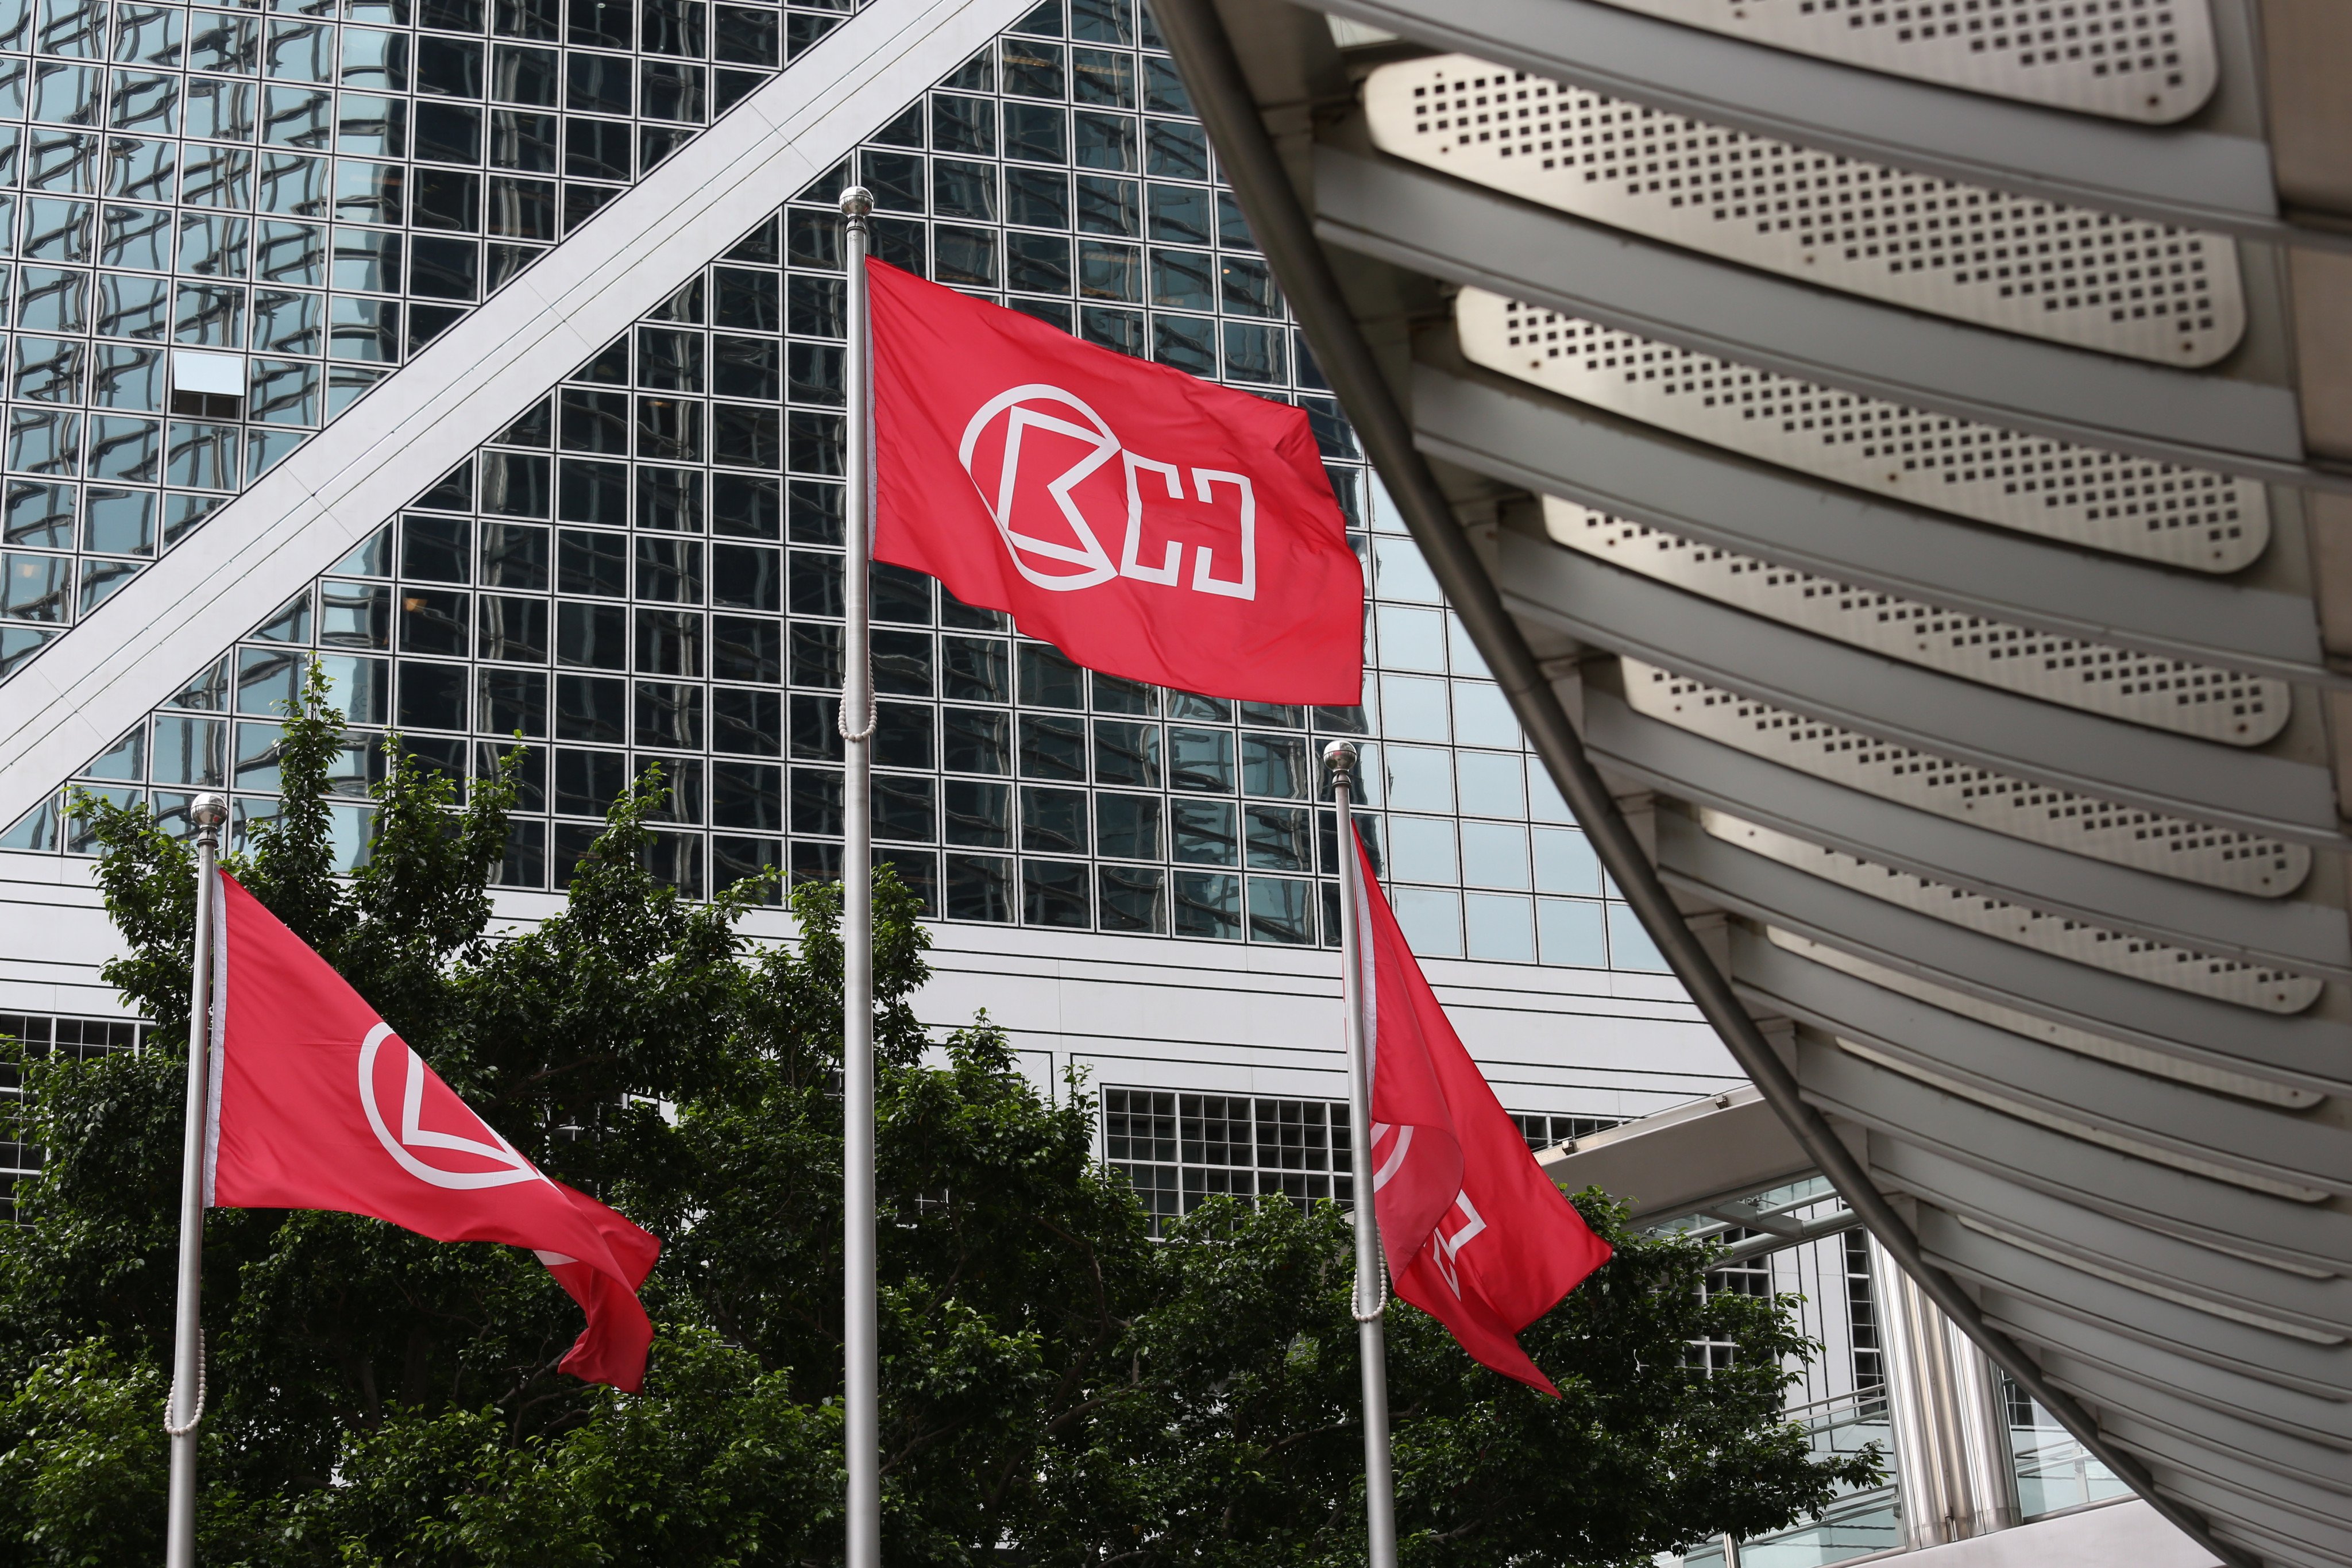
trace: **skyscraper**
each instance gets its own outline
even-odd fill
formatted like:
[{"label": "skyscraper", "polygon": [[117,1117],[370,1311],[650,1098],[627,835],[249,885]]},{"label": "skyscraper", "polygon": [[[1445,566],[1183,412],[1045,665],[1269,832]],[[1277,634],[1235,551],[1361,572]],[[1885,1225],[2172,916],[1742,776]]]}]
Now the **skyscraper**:
[{"label": "skyscraper", "polygon": [[[22,748],[61,728],[107,731],[39,784],[18,750],[0,1007],[30,1019],[110,1016],[88,851],[58,792],[68,782],[181,822],[195,791],[229,792],[235,834],[275,810],[277,720],[315,658],[352,727],[334,814],[348,864],[363,855],[383,735],[462,782],[523,736],[525,795],[501,874],[502,909],[523,918],[552,902],[624,781],[657,763],[670,786],[656,868],[695,895],[772,864],[803,879],[838,870],[843,320],[835,195],[852,178],[876,192],[883,257],[1111,347],[1307,407],[1375,588],[1365,705],[1317,711],[1202,699],[1094,677],[905,571],[878,573],[877,837],[940,924],[927,1016],[949,1023],[987,1005],[1041,1078],[1087,1066],[1108,1096],[1107,1150],[1163,1210],[1210,1190],[1328,1194],[1346,1135],[1333,1005],[1332,815],[1313,806],[1321,741],[1364,736],[1372,784],[1364,816],[1414,942],[1433,960],[1532,1136],[1548,1142],[1728,1082],[1732,1075],[1594,860],[1401,525],[1297,333],[1161,43],[1129,0],[849,11],[701,3],[332,4],[273,13],[90,4],[20,12],[0,40],[22,122],[5,125],[16,215],[0,698]],[[813,114],[839,58],[911,27],[915,44],[860,79],[877,112],[793,139],[809,166],[771,203],[694,161],[774,145],[761,115]],[[388,407],[467,410],[457,460],[384,452]],[[516,321],[573,333],[543,382],[484,389]],[[691,200],[715,241],[699,256],[633,254]],[[620,282],[583,307],[559,268],[587,239]],[[365,496],[289,481],[308,459],[342,481],[375,462]]]}]

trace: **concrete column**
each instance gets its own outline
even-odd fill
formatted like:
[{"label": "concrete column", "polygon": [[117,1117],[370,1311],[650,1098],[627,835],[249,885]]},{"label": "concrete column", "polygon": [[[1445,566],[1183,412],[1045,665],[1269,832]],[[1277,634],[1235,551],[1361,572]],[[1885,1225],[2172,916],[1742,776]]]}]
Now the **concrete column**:
[{"label": "concrete column", "polygon": [[1913,1551],[1988,1533],[2019,1522],[1999,1379],[1993,1367],[1873,1238],[1871,1248],[1874,1286],[1880,1309],[1889,1412],[1899,1476],[1904,1545]]}]

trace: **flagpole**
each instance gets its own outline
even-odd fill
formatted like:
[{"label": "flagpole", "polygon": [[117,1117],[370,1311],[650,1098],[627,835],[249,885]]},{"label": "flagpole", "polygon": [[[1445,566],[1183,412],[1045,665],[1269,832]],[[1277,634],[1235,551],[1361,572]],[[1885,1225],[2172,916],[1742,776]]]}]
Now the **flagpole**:
[{"label": "flagpole", "polygon": [[190,998],[173,1376],[165,1421],[170,1447],[165,1568],[194,1568],[195,1557],[197,1431],[205,1401],[200,1303],[205,1191],[204,1173],[207,1125],[210,1000],[218,834],[229,813],[222,795],[198,795],[189,810],[196,827],[197,873]]},{"label": "flagpole", "polygon": [[870,659],[869,579],[872,444],[869,283],[866,269],[872,196],[864,187],[852,186],[842,195],[847,289],[845,584],[843,696],[836,720],[845,752],[842,942],[844,952],[845,1436],[846,1469],[846,1568],[880,1568],[878,1374],[875,1191],[875,1090],[872,1032],[872,942],[870,743],[875,725]]},{"label": "flagpole", "polygon": [[1359,1325],[1364,1428],[1369,1568],[1396,1568],[1397,1555],[1383,1318],[1387,1292],[1375,1209],[1371,1126],[1371,1070],[1363,1026],[1366,956],[1360,940],[1362,891],[1349,805],[1359,749],[1349,742],[1328,743],[1323,755],[1330,772],[1337,815],[1335,843],[1339,858],[1344,1037],[1348,1057],[1351,1100],[1352,1205],[1356,1260],[1352,1310]]}]

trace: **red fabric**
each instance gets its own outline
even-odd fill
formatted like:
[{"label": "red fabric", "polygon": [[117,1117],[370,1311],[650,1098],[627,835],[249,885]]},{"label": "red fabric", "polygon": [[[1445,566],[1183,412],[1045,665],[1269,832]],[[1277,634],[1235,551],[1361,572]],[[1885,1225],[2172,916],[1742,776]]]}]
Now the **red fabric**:
[{"label": "red fabric", "polygon": [[544,1176],[462,1102],[332,968],[227,874],[220,874],[206,1200],[214,1206],[333,1210],[374,1216],[440,1241],[489,1241],[532,1248],[586,1313],[587,1326],[560,1370],[637,1392],[653,1331],[635,1293],[658,1256],[660,1241],[600,1202]]},{"label": "red fabric", "polygon": [[1396,1295],[1444,1323],[1468,1353],[1482,1364],[1554,1395],[1559,1391],[1519,1346],[1516,1337],[1612,1255],[1538,1165],[1521,1134],[1455,1034],[1404,940],[1359,837],[1356,846],[1360,886],[1359,947],[1368,969],[1366,1037],[1371,1047],[1375,1212]]},{"label": "red fabric", "polygon": [[1364,583],[1305,412],[1082,342],[1055,328],[871,261],[876,558],[935,575],[964,603],[1010,612],[1020,628],[1097,671],[1213,696],[1273,702],[1351,706],[1360,701]]}]

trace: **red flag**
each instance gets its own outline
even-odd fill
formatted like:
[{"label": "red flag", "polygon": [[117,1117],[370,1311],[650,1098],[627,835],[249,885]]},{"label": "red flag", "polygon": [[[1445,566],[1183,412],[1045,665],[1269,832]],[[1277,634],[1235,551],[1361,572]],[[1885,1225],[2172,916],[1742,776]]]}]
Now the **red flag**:
[{"label": "red flag", "polygon": [[224,872],[215,906],[212,1063],[205,1195],[209,1206],[334,1210],[374,1216],[440,1241],[491,1241],[531,1248],[586,1313],[587,1328],[560,1364],[561,1371],[635,1393],[640,1386],[653,1330],[635,1293],[658,1257],[659,1241],[598,1201],[544,1176],[448,1089],[331,966]]},{"label": "red flag", "polygon": [[1372,1055],[1372,1147],[1376,1217],[1396,1295],[1444,1322],[1474,1360],[1555,1396],[1558,1390],[1519,1346],[1516,1337],[1612,1255],[1538,1165],[1522,1135],[1459,1040],[1415,961],[1375,878],[1359,836],[1359,951],[1366,969],[1364,1035]]},{"label": "red flag", "polygon": [[1272,702],[1351,706],[1360,701],[1363,582],[1305,412],[1087,344],[1022,314],[963,296],[876,260],[871,264],[876,558],[934,575],[965,603],[1010,612],[1021,630],[1106,673],[1214,696]]}]

